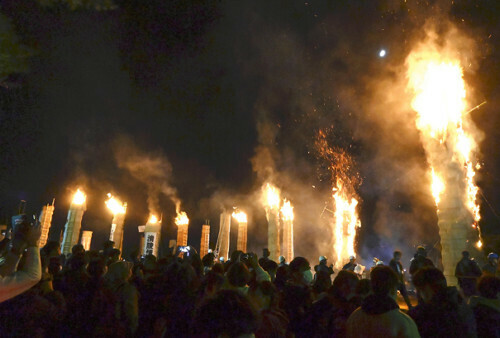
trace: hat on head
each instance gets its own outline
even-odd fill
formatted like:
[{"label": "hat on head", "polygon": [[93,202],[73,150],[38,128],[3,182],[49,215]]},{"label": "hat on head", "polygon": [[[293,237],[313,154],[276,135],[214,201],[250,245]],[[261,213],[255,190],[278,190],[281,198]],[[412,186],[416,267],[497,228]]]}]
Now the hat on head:
[{"label": "hat on head", "polygon": [[496,253],[492,252],[488,254],[488,259],[498,259],[499,257],[500,256]]},{"label": "hat on head", "polygon": [[326,261],[327,259],[328,258],[324,256],[320,256],[319,259],[320,262],[324,260]]},{"label": "hat on head", "polygon": [[357,258],[353,255],[352,255],[350,256],[349,257],[350,260],[356,259]]},{"label": "hat on head", "polygon": [[279,255],[279,262],[281,263],[285,261],[285,257],[281,255],[280,257]]}]

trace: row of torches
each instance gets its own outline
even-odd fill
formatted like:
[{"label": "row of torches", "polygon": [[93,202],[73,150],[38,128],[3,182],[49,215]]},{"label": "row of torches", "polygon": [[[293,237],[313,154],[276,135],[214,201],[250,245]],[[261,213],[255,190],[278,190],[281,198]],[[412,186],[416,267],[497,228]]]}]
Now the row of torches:
[{"label": "row of torches", "polygon": [[[83,214],[86,209],[86,196],[84,192],[78,188],[73,197],[68,214],[68,218],[65,226],[63,240],[61,246],[62,254],[69,254],[72,248],[78,241],[78,236],[80,231]],[[107,194],[108,198],[105,202],[106,206],[111,212],[113,217],[109,239],[115,243],[115,248],[122,250],[123,238],[123,228],[125,216],[127,209],[127,203],[122,202],[111,194]],[[139,226],[139,231],[144,234],[141,246],[143,255],[153,254],[157,256],[160,241],[162,220],[155,215],[151,213],[145,226]],[[288,260],[293,259],[293,208],[290,201],[285,200],[279,211],[285,228],[288,229],[286,241],[288,241],[285,246],[289,248],[285,254]],[[243,211],[235,208],[232,216],[238,223],[238,238],[237,249],[246,252],[247,246],[247,227],[248,219],[247,214]],[[176,246],[180,247],[187,246],[188,231],[189,219],[185,211],[176,210],[176,215],[174,222],[177,227],[177,235]],[[273,195],[276,189],[268,184],[267,186],[271,192],[269,195],[272,209],[280,207],[280,203],[279,194]],[[91,241],[92,231],[82,231],[81,242],[87,251],[89,250]],[[206,245],[208,233],[204,230],[208,225],[203,226],[201,249],[200,253],[205,255],[208,251],[208,246]],[[49,221],[46,231],[48,234]],[[47,206],[43,209],[47,213]],[[53,211],[52,205],[51,216]]]}]

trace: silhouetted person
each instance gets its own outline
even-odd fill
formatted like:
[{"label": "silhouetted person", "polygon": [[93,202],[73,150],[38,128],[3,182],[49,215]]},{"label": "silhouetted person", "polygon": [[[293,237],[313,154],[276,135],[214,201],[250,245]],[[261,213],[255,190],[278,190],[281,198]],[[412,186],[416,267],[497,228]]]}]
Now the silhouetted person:
[{"label": "silhouetted person", "polygon": [[416,323],[422,337],[476,337],[476,324],[473,313],[465,303],[455,287],[448,287],[446,280],[442,272],[436,268],[432,267],[425,267],[418,270],[414,275],[413,282],[417,290],[423,301],[413,308],[409,313]]},{"label": "silhouetted person", "polygon": [[478,337],[500,337],[500,278],[487,275],[483,275],[478,282],[478,286],[479,296],[472,296],[469,300],[469,304],[474,313],[477,325],[477,333]]},{"label": "silhouetted person", "polygon": [[328,274],[330,276],[335,273],[334,272],[332,263],[329,267],[327,264],[327,258],[324,256],[320,256],[319,259],[319,264],[314,267],[315,272],[317,273],[320,271],[321,271]]},{"label": "silhouetted person", "polygon": [[414,256],[411,260],[410,263],[409,272],[412,277],[413,277],[418,270],[425,267],[434,267],[434,266],[433,262],[429,259],[427,257],[427,253],[426,249],[422,246],[418,246],[417,251]]},{"label": "silhouetted person", "polygon": [[475,260],[471,258],[468,251],[462,251],[462,259],[457,263],[455,271],[455,276],[457,277],[458,283],[463,292],[466,297],[476,294],[476,287],[477,279],[482,275],[481,270]]},{"label": "silhouetted person", "polygon": [[405,283],[404,272],[403,265],[402,267],[401,260],[402,254],[401,252],[396,250],[393,254],[393,259],[390,260],[389,267],[390,267],[395,271],[398,277],[399,282],[398,289],[403,297],[408,307],[408,309],[412,309],[412,305],[408,296],[408,294]]},{"label": "silhouetted person", "polygon": [[483,273],[486,274],[496,276],[498,268],[498,263],[499,255],[493,252],[489,254],[488,255],[488,261],[482,268]]},{"label": "silhouetted person", "polygon": [[357,265],[355,262],[356,261],[356,257],[354,256],[350,256],[349,259],[350,259],[349,263],[345,264],[342,269],[343,270],[351,271],[354,272],[354,270]]}]

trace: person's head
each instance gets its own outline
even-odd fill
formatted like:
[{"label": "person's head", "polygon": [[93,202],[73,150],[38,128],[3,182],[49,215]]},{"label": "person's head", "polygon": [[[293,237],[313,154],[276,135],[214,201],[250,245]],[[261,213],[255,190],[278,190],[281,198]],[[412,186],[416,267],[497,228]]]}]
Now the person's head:
[{"label": "person's head", "polygon": [[264,248],[263,251],[263,256],[264,258],[268,258],[270,255],[270,251],[266,248]]},{"label": "person's head", "polygon": [[95,278],[99,278],[103,276],[106,272],[107,267],[104,258],[95,258],[90,261],[88,267],[87,265],[87,270],[90,276],[94,277]]},{"label": "person's head", "polygon": [[215,263],[217,264],[214,264],[211,271],[218,274],[223,275],[224,273],[224,268],[223,264],[219,263]]},{"label": "person's head", "polygon": [[214,257],[213,253],[208,253],[202,258],[202,262],[203,266],[209,268],[213,266],[214,264]]},{"label": "person's head", "polygon": [[352,255],[349,257],[350,263],[354,263],[356,261],[356,257]]},{"label": "person's head", "polygon": [[132,265],[130,262],[122,261],[118,261],[109,265],[108,270],[105,276],[105,279],[112,284],[119,284],[126,281],[130,278],[131,274],[131,269]]},{"label": "person's head", "polygon": [[330,293],[337,297],[341,298],[348,299],[355,295],[355,292],[359,279],[357,275],[354,272],[346,270],[341,270],[337,275],[334,280],[330,289]]},{"label": "person's head", "polygon": [[312,274],[310,265],[307,259],[303,257],[295,257],[290,263],[289,267],[292,280],[297,283],[304,283],[308,285],[312,282]]},{"label": "person's head", "polygon": [[395,252],[394,250],[393,257],[395,261],[400,261],[400,260],[402,256],[402,252],[398,250],[396,250]]},{"label": "person's head", "polygon": [[470,253],[467,251],[462,251],[462,256],[465,260],[466,259],[470,258]]},{"label": "person's head", "polygon": [[72,254],[74,255],[80,253],[85,253],[85,250],[82,244],[75,244],[72,248]]},{"label": "person's head", "polygon": [[108,265],[109,265],[118,261],[119,261],[121,253],[122,252],[118,249],[114,248],[110,250],[108,256]]},{"label": "person's head", "polygon": [[247,285],[250,279],[250,273],[247,267],[244,263],[238,262],[234,262],[230,267],[227,272],[227,277],[229,284],[235,287],[243,287]]},{"label": "person's head", "polygon": [[420,256],[425,257],[427,256],[427,252],[425,248],[423,246],[419,246],[418,245],[416,254]]},{"label": "person's head", "polygon": [[363,279],[359,280],[355,290],[356,295],[362,298],[364,298],[370,293],[371,289],[370,280],[366,279]]},{"label": "person's head", "polygon": [[206,300],[199,308],[195,315],[193,331],[195,336],[201,335],[211,337],[238,337],[244,335],[253,334],[257,327],[257,317],[255,312],[248,299],[236,291],[230,290],[221,290],[215,294],[215,296]]},{"label": "person's head", "polygon": [[57,257],[60,256],[61,252],[60,251],[60,246],[59,242],[51,240],[52,241],[48,241],[45,246],[41,250],[45,256],[49,258],[53,257]]},{"label": "person's head", "polygon": [[484,275],[479,279],[478,284],[478,290],[481,296],[486,298],[493,299],[500,299],[500,278],[493,276],[488,275]]},{"label": "person's head", "polygon": [[240,260],[240,256],[244,253],[240,250],[236,250],[232,252],[230,259],[232,262],[236,262]]},{"label": "person's head", "polygon": [[413,282],[419,294],[426,303],[430,302],[434,296],[436,294],[446,289],[447,283],[445,278],[442,272],[438,269],[434,267],[424,267],[416,272],[413,278]]},{"label": "person's head", "polygon": [[262,267],[270,276],[273,281],[275,278],[278,267],[278,264],[272,260],[263,265],[266,265]]},{"label": "person's head", "polygon": [[284,264],[286,261],[285,257],[281,255],[280,257],[279,255],[279,262],[280,264]]},{"label": "person's head", "polygon": [[490,254],[489,252],[488,259],[489,263],[493,265],[497,265],[498,263],[499,255],[493,252],[491,252]]},{"label": "person's head", "polygon": [[373,268],[370,273],[370,282],[372,290],[375,295],[384,296],[390,296],[395,297],[397,289],[399,282],[398,277],[394,270],[387,266],[380,265]]},{"label": "person's head", "polygon": [[327,263],[327,257],[323,256],[320,256],[319,259],[319,263],[322,264],[326,265]]},{"label": "person's head", "polygon": [[252,304],[256,310],[264,310],[268,309],[272,307],[277,304],[276,298],[277,290],[275,286],[271,282],[265,281],[264,282],[254,283],[250,288],[248,294],[249,299]]},{"label": "person's head", "polygon": [[143,263],[142,264],[142,269],[143,273],[146,278],[153,275],[157,273],[158,269],[157,261],[155,256],[153,255],[147,255],[144,259]]}]

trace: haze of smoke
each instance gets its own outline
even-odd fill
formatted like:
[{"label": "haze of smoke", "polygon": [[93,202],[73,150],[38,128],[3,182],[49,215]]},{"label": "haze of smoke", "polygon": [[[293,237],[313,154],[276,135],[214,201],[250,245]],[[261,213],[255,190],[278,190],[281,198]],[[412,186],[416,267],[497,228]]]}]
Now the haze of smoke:
[{"label": "haze of smoke", "polygon": [[114,146],[115,157],[118,167],[127,170],[133,177],[141,182],[147,187],[148,199],[148,207],[151,214],[159,215],[161,211],[159,199],[161,195],[168,197],[175,204],[176,212],[180,211],[181,202],[177,194],[177,189],[171,185],[172,175],[172,167],[169,161],[164,155],[157,153],[147,153],[142,151],[128,139],[122,137],[115,141]]}]

